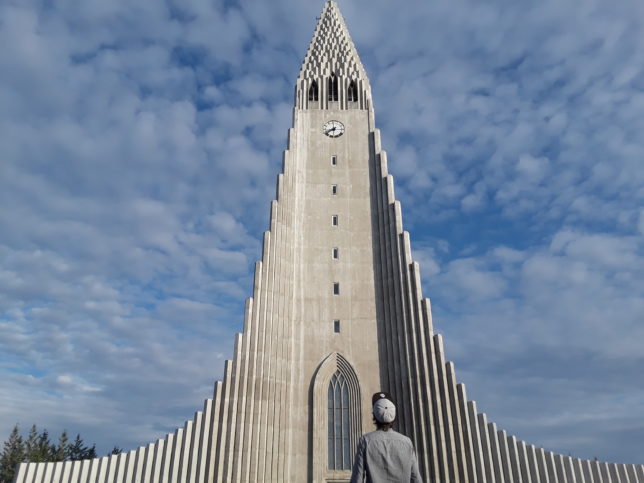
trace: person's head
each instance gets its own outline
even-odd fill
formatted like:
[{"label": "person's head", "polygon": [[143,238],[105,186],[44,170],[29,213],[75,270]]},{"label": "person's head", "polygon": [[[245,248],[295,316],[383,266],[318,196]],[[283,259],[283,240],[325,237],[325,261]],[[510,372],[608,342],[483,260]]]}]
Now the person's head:
[{"label": "person's head", "polygon": [[374,422],[378,429],[387,430],[393,426],[396,418],[396,407],[390,395],[384,392],[379,392],[374,394],[372,398],[373,416]]}]

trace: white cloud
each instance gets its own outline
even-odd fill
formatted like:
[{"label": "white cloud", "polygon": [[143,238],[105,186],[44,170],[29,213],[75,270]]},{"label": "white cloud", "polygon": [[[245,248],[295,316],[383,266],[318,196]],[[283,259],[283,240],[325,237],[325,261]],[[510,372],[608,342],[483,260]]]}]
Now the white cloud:
[{"label": "white cloud", "polygon": [[[562,229],[547,243],[522,251],[507,247],[496,248],[475,258],[458,258],[447,263],[439,261],[440,272],[427,279],[435,313],[435,326],[445,333],[448,356],[457,360],[460,375],[470,387],[469,395],[479,401],[479,407],[493,407],[508,416],[505,422],[511,430],[527,439],[562,451],[589,457],[597,456],[636,462],[636,455],[628,456],[618,441],[636,437],[640,430],[623,423],[636,413],[644,397],[640,387],[627,382],[640,371],[643,363],[641,348],[644,332],[640,322],[644,301],[640,280],[644,271],[641,239],[603,234],[590,234]],[[597,442],[596,435],[582,428],[588,420],[596,420],[604,439],[618,446],[614,450]],[[525,421],[526,412],[532,419],[530,424]],[[603,388],[596,387],[601,379]]]}]

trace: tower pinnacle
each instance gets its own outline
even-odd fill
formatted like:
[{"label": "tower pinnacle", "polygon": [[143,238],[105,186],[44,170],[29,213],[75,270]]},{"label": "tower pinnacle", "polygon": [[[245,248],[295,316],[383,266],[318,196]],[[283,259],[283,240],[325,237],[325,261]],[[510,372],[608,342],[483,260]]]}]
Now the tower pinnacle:
[{"label": "tower pinnacle", "polygon": [[[298,98],[298,108],[335,108],[346,109],[354,107],[365,109],[370,105],[371,94],[368,78],[338,6],[335,1],[329,0],[324,6],[298,76],[297,83],[300,93],[306,93]],[[346,100],[342,95],[334,97],[332,83],[337,82],[339,78],[343,88],[339,91],[346,91],[352,84],[355,96],[348,95]],[[319,97],[323,101],[319,104],[309,105],[308,101],[317,101]],[[339,105],[329,105],[326,101],[338,101]],[[319,91],[323,91],[327,96],[317,95]],[[358,102],[353,106],[346,104],[346,102]]]}]

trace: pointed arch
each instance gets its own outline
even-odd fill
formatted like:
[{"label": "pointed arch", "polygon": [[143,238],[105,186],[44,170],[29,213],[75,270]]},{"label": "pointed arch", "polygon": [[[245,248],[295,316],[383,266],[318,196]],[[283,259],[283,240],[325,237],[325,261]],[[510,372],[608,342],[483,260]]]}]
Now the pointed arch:
[{"label": "pointed arch", "polygon": [[325,481],[327,477],[341,478],[349,475],[359,438],[362,433],[362,402],[360,386],[357,374],[350,363],[339,353],[333,352],[324,359],[318,368],[312,382],[312,404],[313,408],[312,423],[314,481]]},{"label": "pointed arch", "polygon": [[351,469],[353,456],[350,450],[350,441],[349,443],[350,432],[349,428],[351,420],[349,401],[349,393],[348,382],[341,371],[337,370],[332,377],[328,387],[328,415],[327,419],[328,443],[327,449],[328,463],[327,468],[330,470],[347,470]]},{"label": "pointed arch", "polygon": [[339,97],[338,90],[338,79],[333,72],[328,79],[328,96],[327,96],[329,101],[338,101]]},{"label": "pointed arch", "polygon": [[308,91],[308,100],[311,101],[318,101],[319,97],[319,91],[317,82],[314,80],[311,84]]},{"label": "pointed arch", "polygon": [[354,80],[350,80],[352,81],[349,84],[347,94],[347,98],[349,102],[357,102],[358,100],[358,93],[357,86]]}]

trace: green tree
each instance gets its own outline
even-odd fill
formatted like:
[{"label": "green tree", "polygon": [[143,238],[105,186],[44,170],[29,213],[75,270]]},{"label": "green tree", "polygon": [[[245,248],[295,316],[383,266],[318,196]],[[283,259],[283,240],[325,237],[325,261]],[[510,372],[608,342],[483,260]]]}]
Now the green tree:
[{"label": "green tree", "polygon": [[[0,454],[0,483],[11,483],[18,464],[22,462],[58,462],[68,460],[96,459],[97,455],[95,443],[90,447],[86,446],[78,433],[72,444],[70,444],[66,429],[62,432],[56,445],[51,443],[48,431],[44,429],[41,433],[35,424],[31,426],[26,441],[21,435],[17,423],[9,437],[4,443],[2,452]],[[120,447],[115,446],[110,454],[117,454],[123,451]]]},{"label": "green tree", "polygon": [[38,438],[38,433],[37,428],[35,424],[33,424],[30,430],[25,443],[25,455],[26,461],[35,461],[32,457],[35,457],[37,452]]},{"label": "green tree", "polygon": [[96,446],[94,443],[91,447],[87,449],[84,457],[82,458],[84,459],[88,459],[97,458]]},{"label": "green tree", "polygon": [[51,442],[49,436],[48,430],[44,429],[40,434],[38,438],[37,449],[37,459],[33,461],[44,462],[55,461],[53,459],[56,449],[56,448]]},{"label": "green tree", "polygon": [[95,458],[97,456],[95,446],[89,447],[85,446],[84,442],[78,433],[76,437],[72,444],[68,446],[67,459],[73,461],[78,460]]},{"label": "green tree", "polygon": [[112,450],[109,452],[107,456],[116,455],[117,455],[123,452],[123,448],[117,447],[119,446],[114,446]]},{"label": "green tree", "polygon": [[52,456],[53,456],[52,461],[64,461],[68,458],[69,442],[67,432],[66,430],[63,430],[59,438],[59,441]]},{"label": "green tree", "polygon": [[9,483],[13,481],[14,476],[17,465],[25,459],[25,445],[19,431],[18,425],[16,423],[7,441],[4,442],[2,453],[0,455],[0,482],[5,483]]}]

